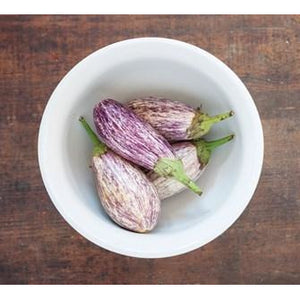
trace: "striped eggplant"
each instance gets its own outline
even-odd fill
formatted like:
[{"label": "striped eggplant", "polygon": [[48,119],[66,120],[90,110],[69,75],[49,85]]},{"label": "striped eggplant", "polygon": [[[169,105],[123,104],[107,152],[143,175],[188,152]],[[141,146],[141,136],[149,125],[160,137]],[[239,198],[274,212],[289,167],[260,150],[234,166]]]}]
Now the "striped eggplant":
[{"label": "striped eggplant", "polygon": [[108,149],[106,145],[100,141],[82,116],[80,121],[86,130],[94,145],[92,163],[92,167],[95,176],[97,191],[103,208],[113,221],[122,227],[135,232],[147,232],[152,230],[157,223],[160,210],[160,201],[156,190],[153,184],[149,181],[144,173],[129,162],[119,156],[112,151]]},{"label": "striped eggplant", "polygon": [[93,114],[95,126],[100,137],[105,144],[115,152],[126,159],[140,166],[153,171],[161,176],[173,177],[198,194],[202,194],[201,190],[184,172],[182,161],[176,157],[171,146],[166,139],[162,136],[151,126],[142,120],[132,111],[118,102],[112,99],[106,99],[99,102],[94,108]]},{"label": "striped eggplant", "polygon": [[[187,175],[194,180],[197,180],[204,170],[210,160],[211,152],[217,147],[224,144],[229,141],[233,139],[233,134],[228,136],[217,140],[211,141],[206,141],[203,139],[199,139],[194,141],[188,142],[178,142],[172,145],[177,157],[181,158]],[[178,193],[185,189],[185,186],[178,182],[172,178],[161,177],[153,171],[148,171],[147,175],[150,180],[155,186],[158,192],[160,200],[162,200]]]},{"label": "striped eggplant", "polygon": [[233,115],[233,110],[219,115],[211,116],[201,111],[200,108],[195,109],[185,104],[178,101],[174,101],[160,97],[147,97],[145,98],[135,99],[126,104],[136,114],[142,119],[147,122],[169,141],[179,141],[196,139],[208,133],[212,125],[228,118]]}]

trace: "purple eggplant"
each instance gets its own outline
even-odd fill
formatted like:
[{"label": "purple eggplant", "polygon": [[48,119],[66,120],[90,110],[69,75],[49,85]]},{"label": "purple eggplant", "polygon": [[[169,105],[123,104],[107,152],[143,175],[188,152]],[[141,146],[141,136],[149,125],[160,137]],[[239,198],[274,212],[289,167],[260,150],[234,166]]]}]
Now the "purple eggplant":
[{"label": "purple eggplant", "polygon": [[[204,170],[210,160],[211,152],[217,147],[224,144],[233,139],[234,135],[230,135],[223,138],[217,140],[211,141],[206,141],[203,139],[201,139],[189,142],[178,142],[172,145],[175,152],[178,158],[181,158],[184,166],[184,169],[187,175],[194,180],[198,179]],[[156,172],[151,171],[146,173],[151,182],[154,184],[158,192],[159,198],[162,200],[178,193],[185,189],[185,186],[180,183],[172,178],[160,177]]]},{"label": "purple eggplant", "polygon": [[100,141],[82,116],[80,121],[86,130],[94,145],[92,163],[92,168],[95,175],[97,191],[103,208],[113,221],[122,227],[135,232],[147,232],[152,230],[157,223],[160,210],[160,201],[156,190],[154,186],[142,171],[135,167],[129,162],[119,156],[112,151],[108,149],[106,145]]},{"label": "purple eggplant", "polygon": [[201,111],[200,108],[195,109],[185,104],[178,101],[174,101],[160,97],[147,97],[145,98],[135,99],[130,101],[127,105],[130,109],[142,119],[147,122],[169,141],[179,141],[196,139],[208,133],[212,125],[228,118],[233,115],[233,110],[219,115],[211,116]]},{"label": "purple eggplant", "polygon": [[95,126],[100,137],[105,144],[115,152],[126,159],[140,166],[153,171],[161,176],[168,177],[173,177],[198,194],[202,194],[201,190],[184,172],[182,161],[176,157],[171,146],[166,139],[162,136],[150,125],[142,120],[132,111],[118,102],[112,99],[106,99],[99,102],[94,108],[93,114]]}]

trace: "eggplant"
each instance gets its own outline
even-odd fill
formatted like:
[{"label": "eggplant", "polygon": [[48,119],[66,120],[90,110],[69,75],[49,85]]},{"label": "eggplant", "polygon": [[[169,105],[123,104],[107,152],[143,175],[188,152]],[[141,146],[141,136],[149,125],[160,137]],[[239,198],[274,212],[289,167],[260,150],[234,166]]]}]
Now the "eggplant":
[{"label": "eggplant", "polygon": [[[204,170],[208,163],[210,159],[212,151],[217,147],[224,144],[233,139],[234,135],[230,135],[220,139],[212,141],[206,141],[203,139],[199,139],[194,141],[188,142],[179,142],[172,144],[174,150],[177,157],[181,158],[184,166],[184,169],[187,175],[194,180],[198,179]],[[151,171],[146,173],[149,179],[154,185],[158,192],[159,198],[162,200],[166,198],[170,197],[180,192],[186,188],[179,182],[171,178],[160,177],[157,173]]]},{"label": "eggplant", "polygon": [[182,161],[176,157],[172,147],[166,139],[162,136],[150,125],[138,117],[134,112],[118,102],[112,99],[104,99],[97,104],[94,108],[93,115],[95,126],[102,141],[117,154],[130,161],[149,170],[152,170],[161,176],[174,178],[182,183],[199,195],[203,194],[201,190],[184,172]]},{"label": "eggplant", "polygon": [[135,167],[129,162],[119,156],[109,149],[105,144],[100,141],[83,117],[80,117],[80,121],[91,139],[94,145],[92,161],[92,167],[95,176],[97,191],[103,208],[113,221],[122,227],[132,231],[141,233],[151,231],[157,223],[160,211],[160,201],[156,190],[154,186],[142,171]]},{"label": "eggplant", "polygon": [[190,106],[178,101],[174,101],[161,97],[147,97],[145,98],[135,99],[128,102],[127,107],[129,108],[142,119],[154,128],[169,141],[173,142],[176,141],[191,140],[199,138],[209,132],[210,128],[215,124],[232,116],[234,113],[231,111],[213,116],[211,116],[201,111],[201,108],[194,109]]}]

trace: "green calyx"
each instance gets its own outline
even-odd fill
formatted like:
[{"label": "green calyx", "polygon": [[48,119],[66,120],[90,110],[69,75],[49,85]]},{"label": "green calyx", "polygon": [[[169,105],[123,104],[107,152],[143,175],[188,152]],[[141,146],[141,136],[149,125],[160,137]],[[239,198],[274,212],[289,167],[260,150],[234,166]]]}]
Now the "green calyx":
[{"label": "green calyx", "polygon": [[215,140],[211,141],[207,141],[203,139],[198,139],[191,142],[196,146],[197,151],[197,155],[202,168],[203,168],[208,164],[212,151],[216,148],[230,141],[234,138],[234,134]]},{"label": "green calyx", "polygon": [[182,161],[180,160],[164,158],[160,158],[162,159],[159,159],[155,166],[154,171],[155,172],[161,176],[166,177],[174,177],[175,179],[183,184],[197,194],[200,195],[202,194],[202,190],[186,175],[184,170]]},{"label": "green calyx", "polygon": [[209,115],[202,112],[201,111],[199,107],[196,111],[195,117],[194,117],[191,125],[189,129],[188,130],[188,134],[190,139],[195,139],[199,138],[209,132],[209,131],[213,124],[215,124],[228,118],[234,115],[234,111],[231,111],[213,116],[209,116]]},{"label": "green calyx", "polygon": [[94,145],[93,151],[93,155],[96,156],[100,156],[106,153],[107,151],[107,146],[102,142],[99,139],[95,133],[91,128],[85,119],[81,116],[79,119],[79,120],[85,129],[90,138]]}]

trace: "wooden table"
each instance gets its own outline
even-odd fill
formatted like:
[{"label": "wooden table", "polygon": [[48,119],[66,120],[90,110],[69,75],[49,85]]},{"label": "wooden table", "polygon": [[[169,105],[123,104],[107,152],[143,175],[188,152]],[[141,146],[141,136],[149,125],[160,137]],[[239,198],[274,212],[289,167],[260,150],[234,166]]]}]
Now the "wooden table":
[{"label": "wooden table", "polygon": [[[300,283],[300,199],[299,195],[300,171],[300,16],[116,16],[0,16],[0,152],[0,283],[63,283],[134,284],[253,283]],[[131,258],[112,253],[94,245],[78,234],[67,224],[54,207],[46,192],[40,175],[37,158],[37,135],[42,114],[49,97],[59,81],[77,62],[92,52],[108,44],[125,39],[145,36],[160,36],[178,39],[197,45],[218,57],[234,70],[248,87],[257,105],[263,124],[265,140],[265,155],[262,176],[254,197],[238,221],[220,237],[202,248],[181,256],[157,260]]]}]

